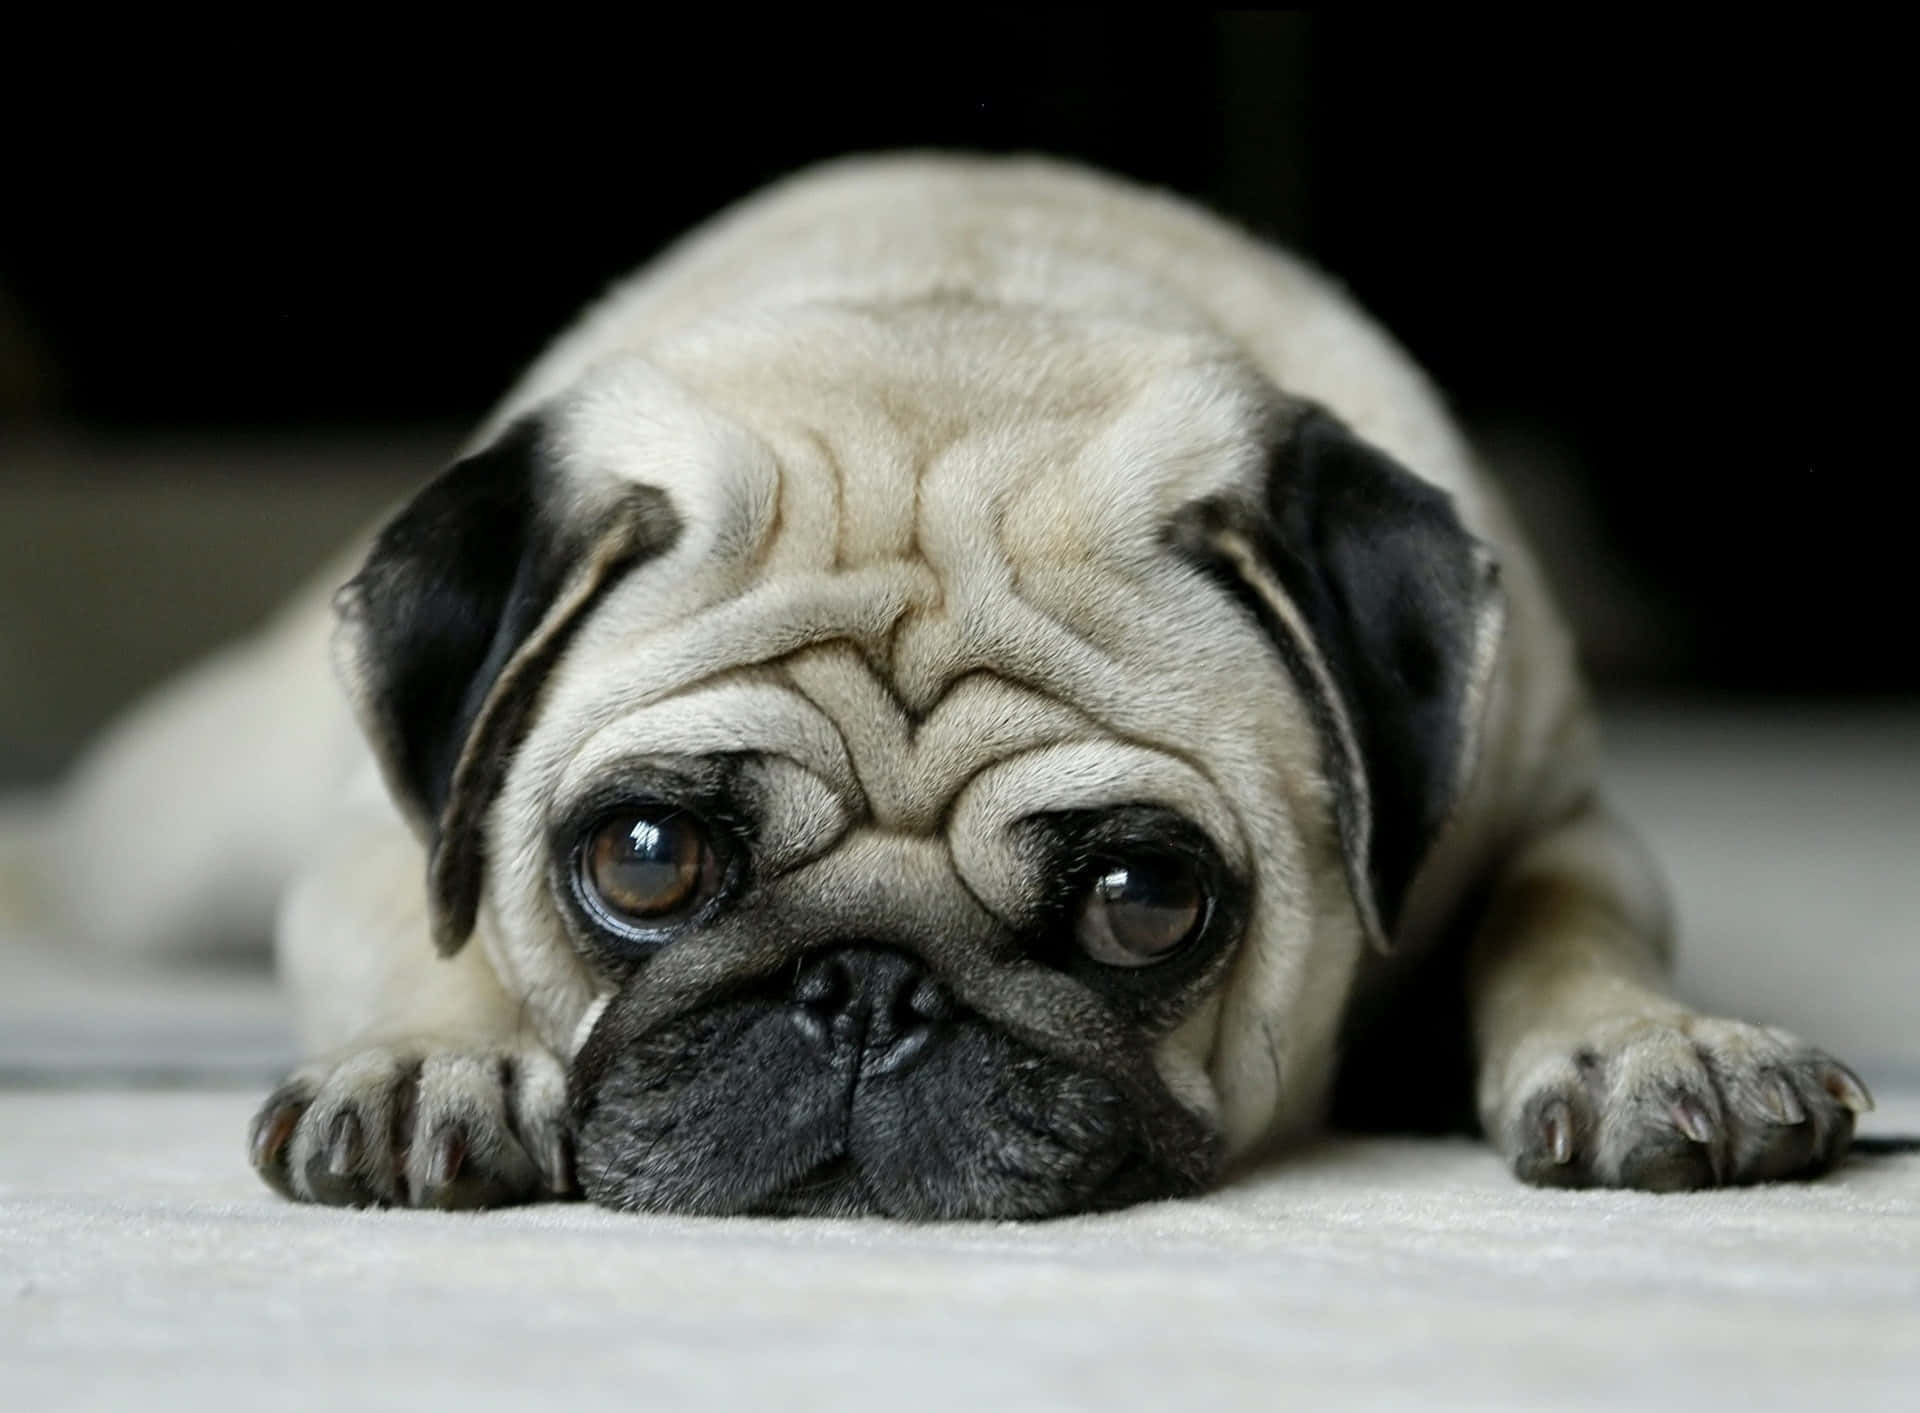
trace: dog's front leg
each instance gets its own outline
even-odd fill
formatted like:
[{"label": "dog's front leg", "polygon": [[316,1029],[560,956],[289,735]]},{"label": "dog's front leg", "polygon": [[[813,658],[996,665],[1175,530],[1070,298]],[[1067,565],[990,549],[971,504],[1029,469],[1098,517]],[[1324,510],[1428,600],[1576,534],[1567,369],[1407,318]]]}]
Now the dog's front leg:
[{"label": "dog's front leg", "polygon": [[1468,991],[1477,1060],[1477,1105],[1484,1129],[1521,1178],[1537,1184],[1674,1190],[1813,1175],[1832,1166],[1848,1149],[1856,1114],[1872,1106],[1864,1087],[1850,1069],[1782,1030],[1701,1015],[1670,997],[1666,986],[1667,922],[1659,880],[1635,839],[1595,804],[1537,840],[1518,857],[1496,888],[1469,955]]},{"label": "dog's front leg", "polygon": [[392,810],[372,807],[333,835],[333,845],[293,886],[282,909],[277,942],[283,979],[294,999],[305,1061],[265,1102],[251,1123],[250,1158],[265,1182],[290,1198],[337,1205],[492,1206],[571,1190],[564,1068],[523,1024],[522,1012],[500,983],[480,945],[441,959],[429,940],[421,851]]}]

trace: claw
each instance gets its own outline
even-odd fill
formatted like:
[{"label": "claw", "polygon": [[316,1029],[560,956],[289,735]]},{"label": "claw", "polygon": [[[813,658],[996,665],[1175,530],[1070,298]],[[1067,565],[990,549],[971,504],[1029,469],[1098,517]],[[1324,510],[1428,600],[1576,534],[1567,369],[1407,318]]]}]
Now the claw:
[{"label": "claw", "polygon": [[548,1135],[541,1147],[539,1160],[549,1191],[557,1195],[569,1193],[572,1189],[569,1147],[565,1133],[556,1129]]},{"label": "claw", "polygon": [[1808,1116],[1805,1107],[1789,1082],[1783,1075],[1775,1074],[1763,1088],[1761,1096],[1766,1113],[1774,1124],[1782,1126],[1793,1126],[1805,1122]]},{"label": "claw", "polygon": [[333,1177],[350,1178],[358,1167],[362,1151],[362,1132],[358,1117],[349,1110],[339,1113],[331,1127],[328,1144],[327,1170]]},{"label": "claw", "polygon": [[1707,1144],[1714,1139],[1716,1131],[1711,1117],[1698,1100],[1690,1096],[1682,1096],[1672,1102],[1670,1113],[1677,1129],[1694,1143]]},{"label": "claw", "polygon": [[1829,1094],[1844,1107],[1856,1114],[1872,1111],[1875,1107],[1874,1100],[1862,1081],[1850,1068],[1836,1061],[1828,1061],[1822,1076],[1823,1085]]},{"label": "claw", "polygon": [[1572,1160],[1574,1150],[1573,1137],[1573,1121],[1570,1106],[1563,1100],[1555,1100],[1546,1107],[1540,1121],[1546,1145],[1555,1165],[1565,1165]]},{"label": "claw", "polygon": [[288,1100],[277,1105],[269,1104],[255,1118],[250,1136],[249,1155],[252,1166],[263,1173],[279,1166],[285,1148],[306,1106],[298,1101]]},{"label": "claw", "polygon": [[448,1128],[435,1137],[424,1177],[425,1190],[430,1194],[446,1187],[458,1176],[466,1158],[466,1144],[463,1134],[456,1128]]}]

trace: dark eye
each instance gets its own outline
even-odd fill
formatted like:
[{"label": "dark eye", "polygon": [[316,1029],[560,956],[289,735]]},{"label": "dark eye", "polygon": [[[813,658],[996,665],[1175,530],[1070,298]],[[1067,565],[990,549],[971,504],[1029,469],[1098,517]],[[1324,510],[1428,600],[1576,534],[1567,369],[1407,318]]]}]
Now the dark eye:
[{"label": "dark eye", "polygon": [[1209,907],[1209,894],[1197,867],[1179,856],[1142,851],[1100,859],[1079,911],[1076,931],[1081,947],[1094,959],[1113,966],[1135,967],[1158,961],[1174,953],[1203,930]]},{"label": "dark eye", "polygon": [[722,872],[707,829],[698,816],[670,806],[649,806],[626,810],[603,819],[586,838],[580,857],[579,883],[588,903],[613,923],[648,928],[664,926],[693,912],[718,890]]}]

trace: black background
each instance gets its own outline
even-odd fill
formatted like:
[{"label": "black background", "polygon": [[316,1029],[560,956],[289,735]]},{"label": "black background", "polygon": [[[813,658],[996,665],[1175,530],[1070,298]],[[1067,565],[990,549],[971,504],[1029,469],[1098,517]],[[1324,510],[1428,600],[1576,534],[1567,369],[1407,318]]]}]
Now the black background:
[{"label": "black background", "polygon": [[1424,361],[1466,419],[1569,469],[1603,551],[1628,567],[1649,623],[1602,667],[1615,682],[1736,692],[1904,694],[1920,687],[1912,612],[1911,452],[1893,428],[1908,394],[1913,120],[1892,32],[1849,19],[1763,24],[1621,14],[1552,19],[891,11],[805,24],[744,11],[616,30],[517,22],[478,48],[371,33],[73,34],[14,47],[0,281],[39,356],[4,416],[125,437],[178,428],[366,429],[477,418],[525,360],[596,290],[701,216],[799,163],[852,150],[915,145],[1069,153],[1197,196],[1331,268]]}]

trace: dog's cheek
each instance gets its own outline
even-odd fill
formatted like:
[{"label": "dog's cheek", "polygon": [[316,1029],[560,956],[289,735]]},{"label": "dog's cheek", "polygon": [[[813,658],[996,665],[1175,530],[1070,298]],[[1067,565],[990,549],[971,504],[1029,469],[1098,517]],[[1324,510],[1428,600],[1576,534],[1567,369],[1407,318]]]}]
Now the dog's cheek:
[{"label": "dog's cheek", "polygon": [[1118,1089],[1103,1079],[1077,1071],[979,1025],[961,1026],[941,1055],[884,1083],[863,1086],[854,1094],[853,1156],[876,1206],[895,1215],[925,1218],[1011,1218],[1049,1216],[1096,1205],[1099,1190],[1139,1147],[1136,1122]]},{"label": "dog's cheek", "polygon": [[839,1155],[841,1095],[815,1080],[801,1034],[765,1004],[741,1002],[700,1013],[680,1023],[624,1044],[617,1023],[585,1049],[574,1073],[577,1162],[582,1194],[601,1205],[631,1209],[722,1214],[748,1210]]}]

